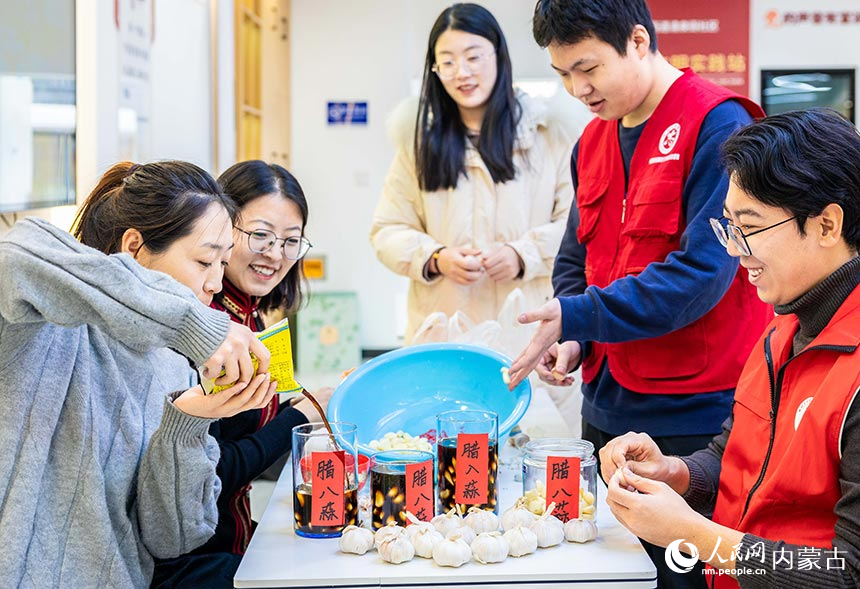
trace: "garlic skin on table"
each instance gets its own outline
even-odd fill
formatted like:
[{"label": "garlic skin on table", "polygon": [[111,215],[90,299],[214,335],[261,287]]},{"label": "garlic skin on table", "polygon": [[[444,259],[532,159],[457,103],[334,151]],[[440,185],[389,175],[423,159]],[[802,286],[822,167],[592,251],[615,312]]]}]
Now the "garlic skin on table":
[{"label": "garlic skin on table", "polygon": [[547,508],[546,512],[528,527],[536,535],[539,548],[545,548],[555,546],[559,544],[565,539],[564,528],[564,524],[557,518],[551,515],[555,507],[555,503],[551,503]]},{"label": "garlic skin on table", "polygon": [[527,527],[515,527],[505,532],[503,536],[508,542],[509,546],[509,555],[513,557],[519,557],[534,553],[537,550],[538,542],[536,534]]},{"label": "garlic skin on table", "polygon": [[509,542],[497,531],[480,533],[471,545],[472,554],[477,561],[483,564],[498,563],[503,561],[507,558],[509,550]]},{"label": "garlic skin on table", "polygon": [[453,535],[456,534],[460,536],[460,538],[468,544],[471,545],[476,538],[477,534],[471,527],[464,525],[459,528],[449,531],[445,538],[449,538]]},{"label": "garlic skin on table", "polygon": [[486,532],[493,532],[499,530],[499,517],[492,511],[482,509],[476,506],[469,508],[468,513],[463,520],[464,524],[472,528],[479,535]]},{"label": "garlic skin on table", "polygon": [[446,513],[438,515],[431,519],[431,523],[443,536],[447,536],[451,532],[460,528],[463,524],[461,517],[455,508],[453,508]]},{"label": "garlic skin on table", "polygon": [[471,560],[472,556],[472,551],[469,545],[464,541],[460,537],[458,533],[452,533],[449,537],[438,543],[433,547],[432,556],[434,562],[440,566],[457,567],[461,566]]},{"label": "garlic skin on table", "polygon": [[374,535],[370,530],[352,525],[348,525],[343,531],[339,541],[339,548],[341,552],[362,555],[371,550],[374,546]]},{"label": "garlic skin on table", "polygon": [[406,529],[396,524],[396,522],[390,522],[390,523],[376,531],[374,539],[375,546],[376,546],[378,550],[381,544],[390,537],[406,536]]},{"label": "garlic skin on table", "polygon": [[412,544],[405,535],[391,535],[379,544],[377,548],[381,558],[385,561],[394,564],[398,564],[412,560],[415,554],[415,550]]},{"label": "garlic skin on table", "polygon": [[501,517],[501,526],[504,531],[508,531],[521,526],[528,526],[536,520],[537,516],[528,510],[526,501],[524,497],[520,497],[512,507],[505,511]]},{"label": "garlic skin on table", "polygon": [[564,524],[564,535],[566,540],[570,542],[584,543],[595,539],[598,534],[598,529],[597,525],[593,520],[587,519],[572,519]]}]

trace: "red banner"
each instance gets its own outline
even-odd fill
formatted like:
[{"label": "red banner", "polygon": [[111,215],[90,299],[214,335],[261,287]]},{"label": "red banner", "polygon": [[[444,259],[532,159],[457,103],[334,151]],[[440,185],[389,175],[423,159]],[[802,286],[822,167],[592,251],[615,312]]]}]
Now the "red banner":
[{"label": "red banner", "polygon": [[738,0],[731,2],[721,2],[710,0],[648,0],[655,26],[659,51],[673,65],[678,68],[689,67],[704,78],[728,88],[744,96],[749,94],[750,0]]}]

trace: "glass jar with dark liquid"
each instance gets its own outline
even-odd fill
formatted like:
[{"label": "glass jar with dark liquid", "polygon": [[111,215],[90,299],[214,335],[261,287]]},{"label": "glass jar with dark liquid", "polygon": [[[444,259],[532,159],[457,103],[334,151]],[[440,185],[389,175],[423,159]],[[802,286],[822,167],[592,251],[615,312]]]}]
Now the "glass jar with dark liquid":
[{"label": "glass jar with dark liquid", "polygon": [[[376,530],[393,522],[403,526],[407,525],[406,511],[411,511],[419,520],[428,521],[433,518],[432,489],[434,471],[433,464],[434,456],[430,452],[404,449],[379,452],[373,455],[370,462],[370,474],[371,520],[372,528]],[[416,501],[408,502],[410,492],[407,475],[408,465],[418,465],[427,462],[429,474],[429,484],[431,501],[429,510],[420,511],[415,507]]]},{"label": "glass jar with dark liquid", "polygon": [[[443,412],[437,416],[437,445],[438,467],[437,492],[437,513],[446,513],[457,504],[464,510],[474,506],[498,513],[498,416],[493,412],[477,410]],[[460,461],[472,461],[463,464],[458,468]],[[458,471],[461,476],[458,481]],[[486,498],[480,501],[482,495]]]},{"label": "glass jar with dark liquid", "polygon": [[292,457],[294,492],[294,529],[297,535],[312,538],[338,537],[347,525],[358,525],[358,490],[359,482],[356,425],[347,423],[330,422],[331,434],[319,423],[310,423],[297,426],[292,430]]}]

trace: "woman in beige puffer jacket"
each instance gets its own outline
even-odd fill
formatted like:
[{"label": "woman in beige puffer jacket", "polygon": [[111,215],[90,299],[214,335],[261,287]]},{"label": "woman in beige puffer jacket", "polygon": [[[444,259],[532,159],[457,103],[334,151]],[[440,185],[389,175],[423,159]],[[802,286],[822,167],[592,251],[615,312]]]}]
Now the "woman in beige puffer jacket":
[{"label": "woman in beige puffer jacket", "polygon": [[389,269],[410,278],[406,343],[410,343],[418,327],[429,314],[438,311],[450,316],[459,309],[475,322],[496,318],[510,291],[521,287],[528,308],[535,308],[552,297],[551,275],[573,197],[569,169],[572,141],[560,123],[549,120],[545,110],[524,94],[515,94],[511,85],[511,66],[504,38],[496,20],[484,9],[474,4],[458,4],[443,11],[431,32],[416,128],[425,130],[403,141],[391,166],[373,220],[371,240],[378,257]]}]

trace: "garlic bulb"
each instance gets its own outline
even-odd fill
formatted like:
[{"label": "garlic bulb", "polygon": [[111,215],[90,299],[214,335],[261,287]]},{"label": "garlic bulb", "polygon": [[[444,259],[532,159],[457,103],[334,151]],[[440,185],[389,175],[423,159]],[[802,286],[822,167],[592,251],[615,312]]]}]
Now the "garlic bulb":
[{"label": "garlic bulb", "polygon": [[380,528],[375,534],[374,543],[378,550],[380,544],[390,537],[405,536],[406,534],[406,529],[396,524],[396,522],[391,522],[386,526]]},{"label": "garlic bulb", "polygon": [[457,508],[453,508],[445,514],[438,515],[431,519],[431,523],[443,536],[447,536],[448,533],[459,528],[463,525],[462,519],[456,509]]},{"label": "garlic bulb", "polygon": [[460,538],[458,533],[452,533],[451,536],[437,543],[433,548],[432,555],[434,562],[440,566],[458,567],[468,562],[472,556],[472,552],[470,546]]},{"label": "garlic bulb", "polygon": [[398,564],[412,560],[415,554],[414,546],[405,535],[390,536],[377,546],[381,558],[385,561],[394,564]]},{"label": "garlic bulb", "polygon": [[527,527],[516,527],[505,532],[504,537],[508,542],[509,546],[509,555],[513,557],[519,557],[534,553],[537,549],[538,542],[536,534]]},{"label": "garlic bulb", "polygon": [[469,509],[467,514],[463,521],[464,524],[472,528],[478,534],[497,531],[499,528],[499,518],[494,512],[482,509],[476,506],[474,506]]},{"label": "garlic bulb", "polygon": [[528,526],[538,518],[527,508],[525,499],[521,496],[513,506],[504,512],[501,518],[502,529],[508,531],[521,526]]},{"label": "garlic bulb", "polygon": [[463,541],[470,545],[477,538],[477,533],[470,527],[465,525],[457,529],[449,532],[446,537],[449,538],[454,534],[458,534]]},{"label": "garlic bulb", "polygon": [[339,541],[339,548],[341,552],[362,555],[374,547],[374,535],[370,530],[352,525],[348,525],[343,531]]},{"label": "garlic bulb", "polygon": [[414,525],[407,527],[407,532],[414,528],[416,531],[408,536],[415,550],[415,555],[424,558],[431,558],[433,549],[435,544],[444,540],[442,536],[435,528],[428,524],[429,527],[419,527]]},{"label": "garlic bulb", "polygon": [[598,529],[596,524],[593,520],[585,519],[572,519],[564,524],[564,531],[565,539],[570,542],[575,542],[582,543],[590,541],[596,538],[598,534]]},{"label": "garlic bulb", "polygon": [[471,545],[472,554],[477,561],[483,564],[503,562],[508,557],[509,546],[508,541],[497,531],[493,532],[488,532],[480,533]]},{"label": "garlic bulb", "polygon": [[406,533],[411,541],[417,533],[425,531],[436,531],[436,528],[429,522],[425,522],[420,520],[408,510],[404,513],[406,518],[409,522],[409,524],[406,528]]},{"label": "garlic bulb", "polygon": [[544,548],[558,545],[565,539],[564,528],[564,524],[557,518],[551,515],[555,507],[555,503],[551,503],[547,508],[546,512],[528,527],[536,535],[539,548]]}]

